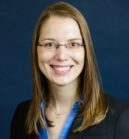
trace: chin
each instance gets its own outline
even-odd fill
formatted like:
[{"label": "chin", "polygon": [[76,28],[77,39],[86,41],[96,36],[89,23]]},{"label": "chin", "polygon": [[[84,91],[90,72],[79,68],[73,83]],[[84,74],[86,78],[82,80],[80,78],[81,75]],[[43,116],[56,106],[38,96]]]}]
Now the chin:
[{"label": "chin", "polygon": [[67,77],[67,79],[61,79],[52,81],[52,83],[57,85],[60,86],[66,86],[76,82],[78,80],[74,79],[69,80],[71,79]]},{"label": "chin", "polygon": [[71,83],[69,82],[64,82],[60,81],[62,82],[51,82],[54,84],[58,86],[65,86]]}]

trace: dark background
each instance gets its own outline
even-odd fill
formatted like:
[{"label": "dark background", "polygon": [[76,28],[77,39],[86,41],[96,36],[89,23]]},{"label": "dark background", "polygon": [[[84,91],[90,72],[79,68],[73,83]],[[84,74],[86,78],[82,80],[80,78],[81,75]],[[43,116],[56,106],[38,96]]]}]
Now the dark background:
[{"label": "dark background", "polygon": [[[37,19],[42,10],[49,4],[55,2],[55,0],[16,0],[0,0],[0,139],[9,139],[10,122],[15,109],[19,102],[31,98],[31,38],[34,27]],[[106,93],[111,95],[122,100],[129,102],[129,38],[129,0],[68,0],[66,1],[76,6],[82,13],[86,18],[89,24],[94,44],[94,46],[103,82],[103,87]]]}]

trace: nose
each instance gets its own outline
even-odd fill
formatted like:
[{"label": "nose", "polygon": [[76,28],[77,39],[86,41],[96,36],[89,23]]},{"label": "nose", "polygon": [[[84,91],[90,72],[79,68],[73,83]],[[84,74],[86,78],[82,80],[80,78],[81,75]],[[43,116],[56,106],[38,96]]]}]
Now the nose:
[{"label": "nose", "polygon": [[56,51],[55,55],[55,59],[59,61],[67,61],[68,59],[68,53],[67,49],[63,44],[60,48],[59,46],[58,49]]}]

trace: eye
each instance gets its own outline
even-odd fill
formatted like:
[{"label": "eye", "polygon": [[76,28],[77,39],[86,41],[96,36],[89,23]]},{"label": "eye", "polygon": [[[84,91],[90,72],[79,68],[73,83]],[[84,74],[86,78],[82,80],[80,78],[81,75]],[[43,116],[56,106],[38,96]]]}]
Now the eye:
[{"label": "eye", "polygon": [[53,42],[46,42],[45,44],[44,42],[44,47],[48,48],[52,48],[55,47],[55,43]]},{"label": "eye", "polygon": [[71,42],[69,43],[68,44],[68,48],[74,48],[80,46],[80,43],[76,42]]}]

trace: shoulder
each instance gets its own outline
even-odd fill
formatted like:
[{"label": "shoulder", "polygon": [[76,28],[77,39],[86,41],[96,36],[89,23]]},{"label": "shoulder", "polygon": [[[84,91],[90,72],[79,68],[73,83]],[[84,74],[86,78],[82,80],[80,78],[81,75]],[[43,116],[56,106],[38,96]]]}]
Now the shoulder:
[{"label": "shoulder", "polygon": [[106,96],[107,98],[108,107],[108,111],[107,116],[110,116],[114,118],[114,120],[115,118],[118,123],[119,116],[120,118],[123,114],[128,116],[129,108],[129,103],[127,102],[125,102],[121,100],[114,98],[110,96]]},{"label": "shoulder", "polygon": [[18,106],[17,106],[13,116],[13,120],[15,120],[19,118],[21,119],[25,118],[28,112],[30,106],[31,100],[28,100],[24,101],[18,104]]},{"label": "shoulder", "polygon": [[84,138],[93,137],[96,139],[100,138],[111,139],[129,139],[129,104],[120,100],[114,98],[109,96],[106,96],[108,105],[108,110],[104,119],[99,123],[91,126],[87,128],[78,134],[78,136],[83,136]]},{"label": "shoulder", "polygon": [[18,104],[17,108],[16,109],[15,113],[20,113],[18,112],[22,113],[27,112],[30,106],[31,100],[28,100],[24,101]]},{"label": "shoulder", "polygon": [[117,139],[128,139],[129,137],[129,103],[124,102],[120,100],[116,99],[113,98],[108,96],[107,98],[109,107],[109,111],[107,115],[108,118],[111,119],[111,122],[114,123],[114,138]]},{"label": "shoulder", "polygon": [[14,122],[19,120],[19,123],[23,118],[25,121],[25,117],[26,117],[30,106],[31,100],[28,100],[24,101],[18,104],[18,106],[17,106],[13,116],[12,121]]},{"label": "shoulder", "polygon": [[115,109],[118,110],[116,109],[121,109],[125,108],[129,106],[129,102],[126,102],[117,98],[107,95],[106,96],[106,97],[109,108]]},{"label": "shoulder", "polygon": [[30,105],[31,101],[32,100],[28,100],[23,102],[22,102],[19,104],[18,105],[15,111],[11,121],[11,128],[10,133],[11,131],[10,135],[11,137],[9,138],[13,139],[20,138],[18,139],[25,138],[26,133],[25,128],[25,122]]}]

